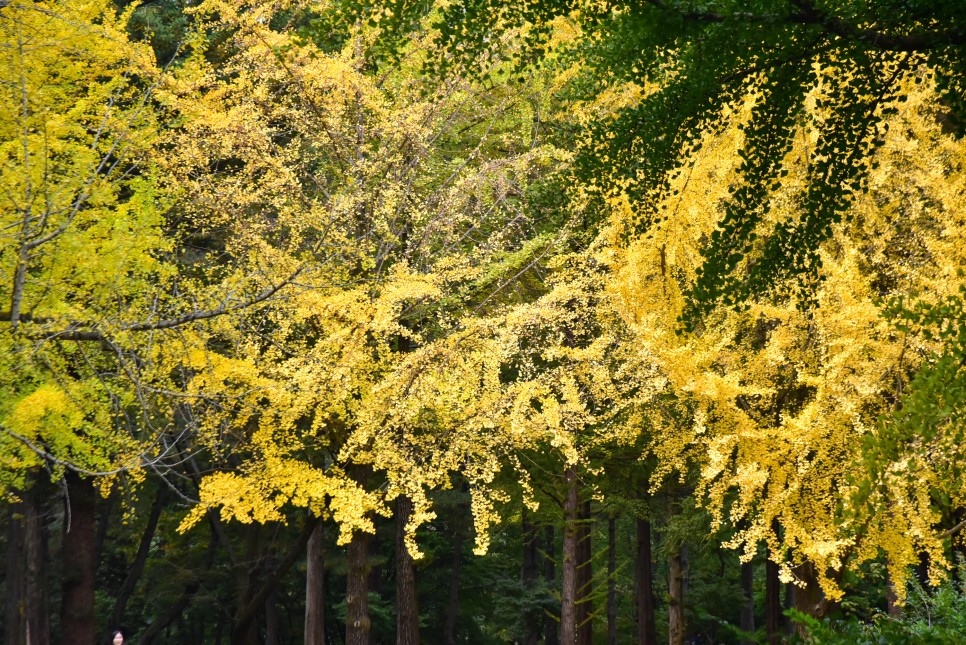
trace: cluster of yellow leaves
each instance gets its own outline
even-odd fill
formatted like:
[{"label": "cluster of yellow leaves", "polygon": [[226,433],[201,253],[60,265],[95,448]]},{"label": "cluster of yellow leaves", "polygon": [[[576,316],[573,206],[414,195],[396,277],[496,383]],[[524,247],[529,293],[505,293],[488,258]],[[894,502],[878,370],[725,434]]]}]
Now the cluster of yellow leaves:
[{"label": "cluster of yellow leaves", "polygon": [[26,469],[41,464],[36,451],[47,451],[57,472],[66,461],[88,472],[109,473],[138,468],[143,445],[120,419],[120,410],[136,408],[138,396],[109,356],[117,346],[105,350],[61,345],[59,336],[79,327],[117,331],[123,321],[152,310],[153,285],[164,283],[173,273],[161,257],[171,248],[162,228],[165,203],[150,174],[150,150],[157,138],[156,118],[148,97],[160,74],[149,46],[129,42],[125,28],[129,14],[119,14],[110,0],[47,1],[6,3],[0,11],[0,184],[0,301],[4,305],[0,344],[3,366],[0,382],[0,451],[5,455],[0,479],[5,491],[21,486]]},{"label": "cluster of yellow leaves", "polygon": [[462,472],[471,483],[482,549],[501,494],[490,485],[514,445],[505,443],[494,406],[505,405],[500,383],[501,339],[497,320],[469,317],[554,242],[534,235],[523,207],[527,185],[564,156],[549,146],[538,145],[528,122],[535,120],[529,95],[497,81],[492,88],[453,79],[431,79],[414,73],[428,41],[415,43],[400,68],[372,74],[366,57],[367,31],[356,32],[341,51],[325,52],[269,25],[260,11],[276,12],[278,3],[252,3],[243,13],[232,3],[206,2],[196,10],[230,32],[232,57],[213,66],[200,45],[191,61],[165,89],[164,102],[185,121],[169,134],[172,154],[160,161],[171,189],[181,195],[185,226],[224,241],[224,255],[247,260],[231,264],[242,290],[286,283],[278,297],[184,342],[191,348],[186,362],[202,437],[217,455],[231,450],[239,468],[205,478],[200,505],[181,526],[187,530],[211,507],[242,521],[282,521],[288,509],[305,506],[340,523],[343,543],[357,530],[372,531],[372,514],[387,513],[387,503],[404,494],[414,502],[407,543],[416,555],[415,528],[433,517],[427,492],[450,485],[450,473]]},{"label": "cluster of yellow leaves", "polygon": [[[919,486],[893,492],[900,504],[856,507],[856,481],[864,477],[863,446],[874,438],[880,420],[923,354],[925,340],[904,337],[881,313],[881,297],[907,293],[933,301],[955,293],[961,281],[955,270],[966,263],[962,216],[956,214],[963,195],[962,145],[942,133],[930,90],[909,83],[909,99],[900,113],[890,119],[886,144],[877,154],[868,192],[857,197],[849,222],[840,226],[822,252],[823,268],[815,306],[802,310],[793,302],[753,301],[746,310],[714,312],[693,334],[675,334],[683,307],[681,292],[689,286],[700,263],[700,249],[717,222],[719,204],[726,199],[741,142],[739,125],[749,106],[736,108],[731,126],[708,138],[676,179],[679,194],[662,206],[667,218],[646,237],[616,248],[621,252],[611,290],[620,298],[620,311],[634,334],[635,362],[659,370],[675,393],[691,401],[696,411],[690,424],[659,414],[651,448],[658,459],[654,485],[673,472],[687,473],[693,464],[698,468],[698,492],[711,512],[716,527],[727,527],[734,533],[729,543],[751,558],[760,544],[767,544],[770,557],[780,564],[786,581],[794,580],[797,564],[814,562],[823,590],[833,599],[842,593],[835,583],[845,563],[886,555],[900,589],[904,571],[925,550],[940,566],[945,560],[929,491],[943,490],[941,482],[922,481]],[[795,170],[773,194],[771,214],[763,229],[780,219],[792,219],[809,171],[809,150],[816,136],[813,126],[804,124],[789,159]],[[614,202],[617,222],[634,220],[627,203]]]}]

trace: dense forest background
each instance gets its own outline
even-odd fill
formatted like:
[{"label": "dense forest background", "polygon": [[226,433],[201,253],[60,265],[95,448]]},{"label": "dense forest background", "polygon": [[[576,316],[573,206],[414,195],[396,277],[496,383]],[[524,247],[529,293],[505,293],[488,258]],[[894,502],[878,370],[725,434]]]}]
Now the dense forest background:
[{"label": "dense forest background", "polygon": [[109,642],[115,629],[133,643],[323,644],[862,643],[966,643],[966,312],[966,5],[955,0],[772,1],[356,0],[0,0],[0,541],[4,639],[8,645]]}]

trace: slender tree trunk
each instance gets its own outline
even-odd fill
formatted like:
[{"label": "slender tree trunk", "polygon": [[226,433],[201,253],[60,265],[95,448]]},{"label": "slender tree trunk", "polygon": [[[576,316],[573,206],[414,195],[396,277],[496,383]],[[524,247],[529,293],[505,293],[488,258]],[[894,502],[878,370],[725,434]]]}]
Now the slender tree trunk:
[{"label": "slender tree trunk", "polygon": [[577,645],[577,621],[578,577],[577,570],[578,548],[578,487],[576,474],[574,466],[567,466],[565,474],[566,495],[564,505],[564,532],[563,536],[561,614],[559,637],[561,645]]},{"label": "slender tree trunk", "polygon": [[[538,564],[539,541],[536,527],[530,522],[527,507],[523,505],[521,511],[521,528],[523,540],[522,586],[526,595],[532,593],[539,575]],[[537,645],[540,637],[540,628],[542,624],[541,615],[531,611],[525,616],[526,624],[526,632],[523,641],[524,645]]]},{"label": "slender tree trunk", "polygon": [[460,610],[460,582],[463,554],[463,518],[462,513],[455,524],[452,545],[453,549],[449,590],[449,599],[447,605],[446,620],[444,630],[444,645],[456,645],[456,632]]},{"label": "slender tree trunk", "polygon": [[306,588],[304,634],[304,645],[325,645],[324,618],[324,530],[322,524],[317,524],[314,529],[306,547],[307,564],[306,569]]},{"label": "slender tree trunk", "polygon": [[109,620],[108,629],[112,632],[122,626],[127,603],[134,591],[146,564],[165,500],[165,490],[162,486],[158,491],[153,502],[150,514],[139,544],[138,550],[132,563],[128,568],[128,574],[117,593],[114,606]]},{"label": "slender tree trunk", "polygon": [[593,604],[592,600],[593,584],[592,555],[592,534],[593,524],[591,504],[590,500],[586,500],[581,507],[578,528],[578,598],[577,605],[578,645],[592,645],[593,637]]},{"label": "slender tree trunk", "polygon": [[369,613],[369,603],[368,599],[370,566],[369,557],[369,534],[357,530],[353,535],[348,547],[346,609],[346,636],[345,645],[369,645],[371,623]]},{"label": "slender tree trunk", "polygon": [[608,645],[617,645],[617,608],[616,575],[617,556],[616,549],[616,517],[611,516],[608,520],[608,581],[607,604]]},{"label": "slender tree trunk", "polygon": [[71,470],[64,475],[68,495],[63,550],[63,595],[61,617],[62,639],[74,645],[95,645],[95,622],[94,607],[97,563],[96,540],[96,490],[91,480],[82,478]]},{"label": "slender tree trunk", "polygon": [[[741,580],[741,586],[744,597],[740,617],[740,629],[744,632],[751,634],[755,631],[755,613],[754,590],[754,568],[753,561],[741,564],[740,572]],[[749,637],[743,637],[741,643],[743,645],[753,645],[754,641]]]},{"label": "slender tree trunk", "polygon": [[8,516],[7,547],[4,586],[5,614],[5,645],[20,645],[26,642],[26,585],[27,573],[24,564],[24,552],[26,537],[26,504],[22,501],[9,506]]},{"label": "slender tree trunk", "polygon": [[259,559],[260,547],[260,537],[262,526],[258,524],[253,524],[245,527],[246,536],[244,557],[235,565],[235,577],[237,592],[237,606],[233,623],[231,638],[232,645],[258,645],[259,638],[257,617],[263,608],[263,603],[253,603],[252,601],[256,593],[255,582],[257,563]]},{"label": "slender tree trunk", "polygon": [[687,562],[686,545],[681,545],[669,559],[669,626],[668,630],[669,638],[669,645],[684,645],[686,626],[684,612],[685,579],[687,574]]},{"label": "slender tree trunk", "polygon": [[[544,545],[544,579],[548,588],[554,588],[556,584],[555,557],[556,557],[555,536],[555,531],[552,525],[545,526]],[[556,621],[552,616],[545,614],[544,619],[544,639],[545,645],[559,645],[558,634],[558,625]]]},{"label": "slender tree trunk", "polygon": [[410,519],[413,509],[412,499],[401,495],[396,501],[396,579],[397,645],[419,645],[419,616],[414,561],[405,543],[406,526]]},{"label": "slender tree trunk", "polygon": [[265,636],[264,645],[280,645],[280,622],[277,604],[276,592],[272,591],[265,600],[264,608],[265,614]]},{"label": "slender tree trunk", "polygon": [[767,642],[771,645],[777,645],[782,641],[781,608],[781,599],[780,595],[781,589],[778,564],[768,558],[766,562],[766,582],[765,615]]},{"label": "slender tree trunk", "polygon": [[653,568],[650,520],[638,518],[636,524],[637,547],[635,573],[635,583],[637,615],[638,641],[639,645],[657,645],[653,584]]}]

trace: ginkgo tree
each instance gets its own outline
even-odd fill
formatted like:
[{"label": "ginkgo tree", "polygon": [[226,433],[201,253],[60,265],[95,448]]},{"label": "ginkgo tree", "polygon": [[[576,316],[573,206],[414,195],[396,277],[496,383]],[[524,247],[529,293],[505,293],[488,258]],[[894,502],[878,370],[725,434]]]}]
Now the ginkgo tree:
[{"label": "ginkgo tree", "polygon": [[[215,454],[226,454],[225,469],[204,478],[200,505],[183,523],[187,530],[211,508],[242,522],[283,521],[291,508],[305,508],[340,525],[340,544],[348,544],[347,632],[350,643],[367,639],[366,549],[375,514],[389,514],[388,504],[402,496],[410,532],[429,516],[426,492],[440,485],[445,466],[401,472],[382,463],[419,458],[403,439],[376,444],[359,436],[379,430],[376,411],[399,404],[376,397],[380,382],[419,348],[453,333],[465,310],[485,308],[556,243],[526,207],[531,185],[563,157],[534,137],[534,104],[544,99],[506,84],[495,67],[490,88],[453,78],[433,78],[410,73],[427,54],[430,39],[416,39],[401,61],[375,70],[372,30],[356,29],[342,46],[330,52],[286,29],[273,28],[278,3],[208,3],[197,9],[209,29],[228,31],[227,56],[214,67],[200,45],[185,67],[198,70],[163,100],[192,119],[171,133],[171,153],[164,164],[171,189],[182,195],[182,225],[208,238],[206,252],[216,265],[218,255],[259,257],[264,277],[291,282],[285,298],[254,311],[210,323],[207,336],[183,334],[191,413],[199,422],[199,436]],[[375,445],[381,455],[379,464],[367,456]],[[252,625],[234,625],[239,634]]]},{"label": "ginkgo tree", "polygon": [[[925,357],[940,347],[898,328],[885,313],[888,296],[913,296],[938,305],[957,294],[962,282],[955,268],[963,265],[961,225],[953,205],[961,194],[957,143],[933,119],[935,96],[927,89],[912,89],[913,79],[907,79],[909,99],[901,111],[879,126],[885,139],[869,181],[869,192],[857,197],[848,223],[837,227],[824,247],[813,306],[803,309],[791,299],[757,298],[736,309],[718,308],[691,331],[683,332],[679,323],[701,263],[702,249],[717,224],[717,210],[731,207],[728,187],[739,168],[743,121],[758,107],[754,96],[733,111],[730,126],[719,135],[708,136],[682,169],[675,187],[680,193],[660,206],[663,220],[650,234],[624,245],[620,234],[613,237],[621,253],[613,286],[622,301],[625,319],[637,336],[635,360],[648,369],[658,368],[678,395],[694,401],[692,419],[683,425],[658,408],[651,416],[666,429],[653,437],[652,448],[659,460],[658,476],[697,469],[697,494],[712,513],[717,527],[731,527],[730,544],[750,559],[762,544],[781,569],[781,578],[802,588],[795,596],[799,610],[820,615],[843,593],[838,583],[845,568],[885,555],[900,596],[910,567],[923,551],[929,553],[937,576],[946,563],[943,542],[952,527],[935,509],[949,493],[940,475],[928,481],[903,476],[904,469],[921,458],[932,463],[936,450],[922,443],[930,434],[909,433],[900,443],[911,454],[882,463],[870,501],[866,455],[893,433],[886,419]],[[826,118],[820,92],[809,99],[809,111],[783,164],[792,169],[770,196],[776,222],[795,215],[812,172],[813,123]],[[618,223],[632,219],[633,201],[614,200]],[[930,304],[911,320],[929,321]]]}]

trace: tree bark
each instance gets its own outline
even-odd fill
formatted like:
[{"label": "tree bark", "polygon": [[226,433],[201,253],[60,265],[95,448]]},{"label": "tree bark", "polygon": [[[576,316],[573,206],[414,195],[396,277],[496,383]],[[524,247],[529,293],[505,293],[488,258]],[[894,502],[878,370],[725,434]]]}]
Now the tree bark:
[{"label": "tree bark", "polygon": [[565,474],[566,495],[564,505],[564,532],[563,536],[561,609],[559,639],[561,645],[577,645],[577,616],[576,609],[578,589],[577,561],[578,557],[578,490],[576,473],[574,466],[567,466]]},{"label": "tree bark", "polygon": [[635,576],[635,583],[637,614],[638,640],[639,645],[656,645],[657,641],[653,586],[653,567],[650,520],[637,518],[637,546]]},{"label": "tree bark", "polygon": [[778,564],[768,558],[766,562],[766,587],[765,610],[766,634],[768,645],[778,645],[782,639],[781,633],[782,629],[781,620],[781,599],[780,594],[781,588]]},{"label": "tree bark", "polygon": [[617,605],[616,582],[616,566],[617,562],[616,545],[616,517],[611,516],[608,520],[608,572],[607,615],[608,641],[608,645],[617,645]]},{"label": "tree bark", "polygon": [[[544,578],[548,588],[554,588],[556,584],[555,558],[556,554],[555,547],[555,531],[552,525],[545,526],[544,543],[544,566],[543,570]],[[545,612],[544,619],[544,639],[545,645],[559,645],[558,636],[558,625],[553,616]]]},{"label": "tree bark", "polygon": [[280,623],[275,590],[266,597],[264,606],[265,616],[265,636],[264,645],[280,645],[281,641],[280,628]]},{"label": "tree bark", "polygon": [[[539,541],[536,527],[530,522],[527,508],[524,503],[521,510],[521,528],[523,540],[522,586],[525,594],[532,594],[539,574],[538,558],[539,546]],[[537,645],[540,637],[540,629],[542,624],[541,615],[534,612],[529,612],[525,617],[526,625],[526,632],[523,641],[524,645]]]},{"label": "tree bark", "polygon": [[578,579],[577,622],[578,628],[577,639],[578,645],[592,645],[593,637],[593,604],[592,600],[593,584],[592,557],[592,531],[593,525],[591,504],[590,500],[586,500],[581,506],[578,527],[578,554],[577,575]]},{"label": "tree bark", "polygon": [[96,541],[96,491],[91,480],[83,478],[69,470],[64,477],[68,494],[63,549],[63,593],[61,625],[63,639],[73,645],[95,645],[95,620],[94,609],[97,562]]},{"label": "tree bark", "polygon": [[[741,564],[740,574],[741,578],[741,586],[744,597],[740,615],[740,629],[747,634],[752,634],[755,630],[754,574],[754,566],[752,561]],[[741,641],[741,645],[754,645],[754,641],[749,637],[743,637]]]},{"label": "tree bark", "polygon": [[5,645],[20,645],[26,642],[26,570],[23,565],[26,536],[26,504],[21,501],[10,506],[8,513],[7,549],[4,585],[5,615]]},{"label": "tree bark", "polygon": [[368,599],[370,566],[369,557],[369,535],[361,531],[355,531],[348,547],[346,609],[346,636],[345,645],[369,645],[370,630],[371,624]]},{"label": "tree bark", "polygon": [[[805,562],[795,568],[795,575],[805,586],[796,586],[793,593],[793,605],[794,609],[817,619],[823,619],[832,607],[820,586],[816,568],[812,562]],[[795,633],[804,638],[807,634],[807,630],[804,625],[798,624],[795,629]]]},{"label": "tree bark", "polygon": [[304,645],[325,645],[324,618],[324,532],[322,524],[317,524],[310,537],[306,547],[306,588],[304,634]]},{"label": "tree bark", "polygon": [[668,630],[669,638],[669,645],[684,645],[686,625],[685,621],[684,608],[685,581],[687,565],[686,545],[681,545],[669,559],[669,626]]},{"label": "tree bark", "polygon": [[414,562],[405,543],[406,526],[410,519],[413,509],[413,502],[409,497],[401,496],[396,499],[396,579],[397,645],[419,645],[419,615]]},{"label": "tree bark", "polygon": [[456,645],[456,631],[459,618],[460,602],[460,582],[463,554],[463,519],[462,514],[456,521],[453,533],[453,548],[449,594],[444,631],[444,645]]}]

